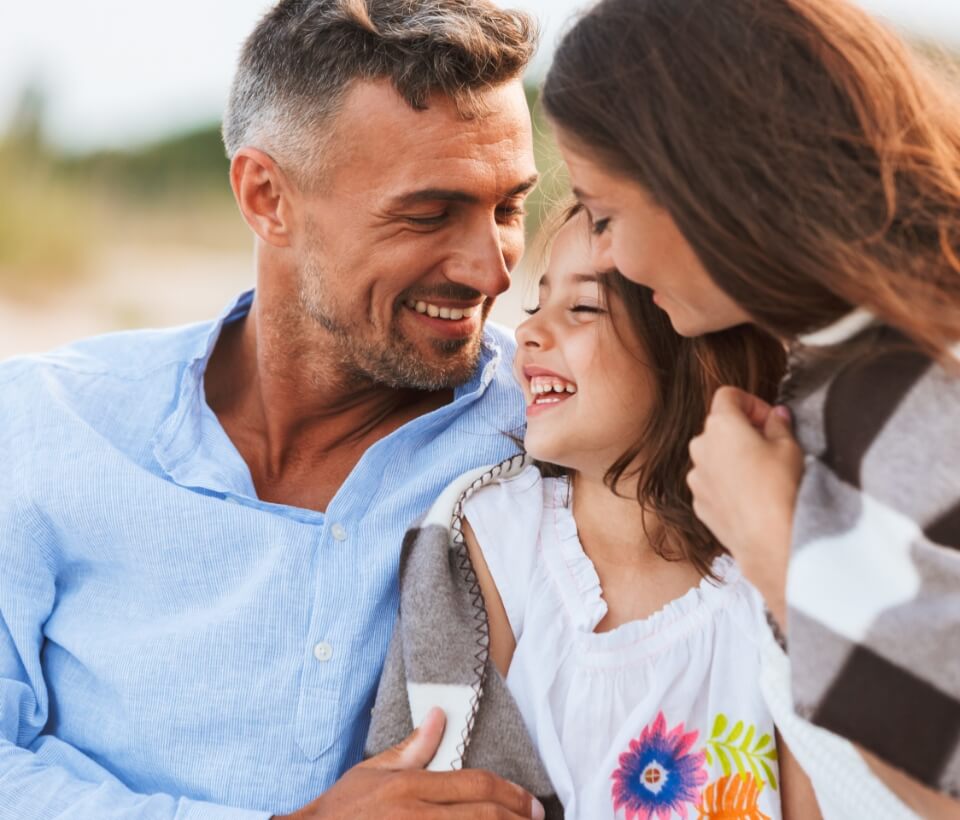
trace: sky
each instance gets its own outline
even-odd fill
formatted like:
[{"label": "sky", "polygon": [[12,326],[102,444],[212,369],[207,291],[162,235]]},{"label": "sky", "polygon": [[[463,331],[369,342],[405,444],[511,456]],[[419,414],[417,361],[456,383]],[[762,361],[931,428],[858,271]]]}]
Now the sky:
[{"label": "sky", "polygon": [[[126,0],[50,0],[40,3],[0,0],[0,131],[7,122],[21,90],[29,83],[42,90],[47,100],[47,135],[59,146],[75,151],[140,143],[194,125],[218,120],[222,110],[240,45],[272,0],[170,0],[149,4]],[[906,30],[960,47],[960,0],[858,0],[864,6]],[[584,0],[513,0],[501,3],[533,12],[541,21],[544,43],[534,70],[542,71],[548,63],[554,42]]]}]

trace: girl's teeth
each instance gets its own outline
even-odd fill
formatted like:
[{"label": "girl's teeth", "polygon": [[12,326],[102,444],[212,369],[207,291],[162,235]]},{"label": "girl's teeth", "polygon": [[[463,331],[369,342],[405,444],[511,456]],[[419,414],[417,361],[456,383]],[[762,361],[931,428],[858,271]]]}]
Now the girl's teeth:
[{"label": "girl's teeth", "polygon": [[535,380],[531,382],[531,392],[536,395],[555,394],[568,394],[572,395],[576,393],[577,389],[575,385],[563,382],[545,381]]}]

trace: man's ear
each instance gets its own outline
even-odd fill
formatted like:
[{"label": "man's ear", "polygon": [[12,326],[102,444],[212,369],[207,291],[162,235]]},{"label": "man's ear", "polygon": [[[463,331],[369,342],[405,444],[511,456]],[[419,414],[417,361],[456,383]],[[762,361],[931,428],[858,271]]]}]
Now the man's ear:
[{"label": "man's ear", "polygon": [[285,247],[289,245],[292,198],[296,195],[294,186],[274,160],[264,152],[251,147],[243,147],[238,150],[231,161],[230,174],[231,186],[237,203],[246,222],[258,237],[270,245]]}]

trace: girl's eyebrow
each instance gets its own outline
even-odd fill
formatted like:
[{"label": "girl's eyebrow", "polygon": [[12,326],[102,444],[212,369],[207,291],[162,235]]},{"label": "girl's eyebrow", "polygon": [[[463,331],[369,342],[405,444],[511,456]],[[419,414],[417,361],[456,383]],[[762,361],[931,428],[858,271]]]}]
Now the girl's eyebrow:
[{"label": "girl's eyebrow", "polygon": [[[601,278],[604,274],[595,272],[590,273],[580,273],[572,274],[571,278],[576,284],[585,283],[594,283],[599,282]],[[550,280],[548,274],[544,274],[540,279],[538,285],[541,287],[550,287]]]}]

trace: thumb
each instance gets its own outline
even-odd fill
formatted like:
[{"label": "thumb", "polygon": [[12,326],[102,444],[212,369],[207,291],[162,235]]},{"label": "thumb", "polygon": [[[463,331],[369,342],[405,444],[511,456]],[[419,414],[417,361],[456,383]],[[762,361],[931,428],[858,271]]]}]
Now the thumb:
[{"label": "thumb", "polygon": [[435,707],[429,711],[420,726],[398,744],[369,759],[364,765],[369,768],[392,770],[412,770],[425,768],[436,754],[443,736],[446,720],[443,710]]},{"label": "thumb", "polygon": [[789,409],[783,405],[777,405],[768,415],[763,427],[763,433],[765,440],[772,441],[786,439],[794,440],[792,420],[792,416]]}]

